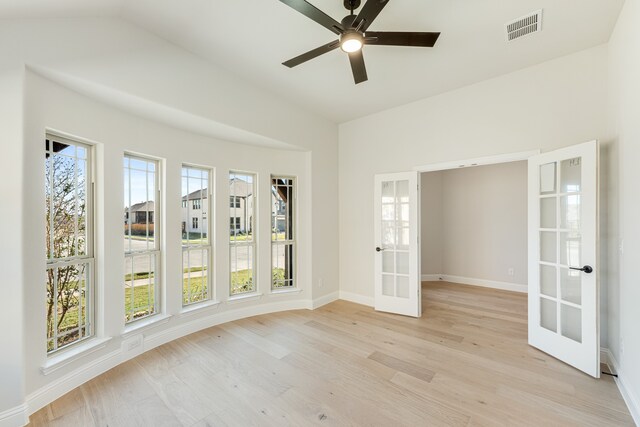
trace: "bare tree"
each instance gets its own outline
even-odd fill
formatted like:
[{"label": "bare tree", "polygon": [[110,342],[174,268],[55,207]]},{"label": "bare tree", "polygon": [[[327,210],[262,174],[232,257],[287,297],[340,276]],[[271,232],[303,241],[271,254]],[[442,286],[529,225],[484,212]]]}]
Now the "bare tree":
[{"label": "bare tree", "polygon": [[[80,168],[76,159],[64,155],[47,153],[45,189],[46,193],[46,248],[48,260],[61,260],[86,255],[86,179],[85,168]],[[47,269],[47,327],[48,351],[75,340],[82,334],[78,327],[83,324],[83,318],[86,314],[82,302],[85,296],[85,264],[72,264]],[[78,310],[77,320],[73,322],[67,315],[74,309]],[[52,343],[56,329],[59,334],[70,333],[58,339],[58,343]]]}]

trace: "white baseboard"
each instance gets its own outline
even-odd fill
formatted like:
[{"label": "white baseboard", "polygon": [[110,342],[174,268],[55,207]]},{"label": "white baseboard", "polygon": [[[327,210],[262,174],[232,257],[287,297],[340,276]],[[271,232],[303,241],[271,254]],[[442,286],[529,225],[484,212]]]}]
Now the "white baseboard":
[{"label": "white baseboard", "polygon": [[69,392],[97,376],[120,364],[129,359],[122,356],[122,351],[118,349],[102,356],[84,365],[72,372],[58,379],[51,382],[29,395],[26,400],[28,408],[28,414],[30,415]]},{"label": "white baseboard", "polygon": [[25,425],[29,422],[28,413],[28,408],[26,404],[23,404],[16,407],[0,412],[0,427],[21,427]]},{"label": "white baseboard", "polygon": [[330,303],[339,299],[339,293],[340,292],[336,291],[327,295],[314,299],[311,305],[311,309],[313,310],[320,307]]},{"label": "white baseboard", "polygon": [[344,291],[339,291],[339,299],[348,301],[367,306],[374,307],[374,298],[362,295]]},{"label": "white baseboard", "polygon": [[610,350],[605,348],[601,348],[601,361],[607,364],[612,371],[612,373],[618,374],[618,377],[613,377],[636,425],[640,427],[640,401],[630,388],[625,378],[624,373],[620,368],[619,364]]},{"label": "white baseboard", "polygon": [[511,291],[516,292],[527,293],[528,289],[526,285],[504,282],[482,279],[464,277],[444,274],[431,274],[427,275],[422,275],[422,281],[438,281],[440,280],[454,283],[470,285],[490,288]]},{"label": "white baseboard", "polygon": [[303,309],[311,309],[337,298],[338,293],[334,292],[315,301],[303,300],[280,301],[212,313],[211,315],[194,319],[156,333],[140,332],[143,337],[143,344],[141,349],[124,353],[122,348],[113,351],[82,365],[77,369],[51,382],[27,396],[25,405],[21,412],[13,413],[14,409],[0,413],[0,427],[24,426],[28,421],[28,415],[32,414],[77,387],[120,364],[158,346],[198,331],[224,323],[253,316],[275,312]]}]

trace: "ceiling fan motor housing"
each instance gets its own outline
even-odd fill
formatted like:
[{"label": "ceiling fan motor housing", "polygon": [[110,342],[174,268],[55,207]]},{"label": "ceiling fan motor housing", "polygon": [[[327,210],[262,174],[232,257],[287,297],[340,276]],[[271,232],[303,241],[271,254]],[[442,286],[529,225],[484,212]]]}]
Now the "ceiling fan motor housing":
[{"label": "ceiling fan motor housing", "polygon": [[343,5],[344,3],[344,7],[348,10],[356,9],[360,6],[361,2],[361,0],[344,0]]},{"label": "ceiling fan motor housing", "polygon": [[353,24],[356,18],[356,15],[347,15],[341,20],[341,24],[346,28],[352,28],[353,26]]}]

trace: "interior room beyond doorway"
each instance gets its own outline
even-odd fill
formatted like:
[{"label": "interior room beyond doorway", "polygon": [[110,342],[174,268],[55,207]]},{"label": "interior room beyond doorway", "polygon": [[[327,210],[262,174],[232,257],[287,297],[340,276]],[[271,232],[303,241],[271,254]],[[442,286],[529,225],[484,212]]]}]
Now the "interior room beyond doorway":
[{"label": "interior room beyond doorway", "polygon": [[527,161],[510,162],[421,173],[421,267],[422,281],[442,281],[481,286],[526,293],[528,277],[527,268]]}]

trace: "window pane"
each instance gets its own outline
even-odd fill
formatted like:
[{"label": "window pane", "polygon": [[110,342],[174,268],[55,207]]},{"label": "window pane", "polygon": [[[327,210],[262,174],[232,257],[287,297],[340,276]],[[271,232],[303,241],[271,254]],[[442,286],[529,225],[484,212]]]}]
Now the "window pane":
[{"label": "window pane", "polygon": [[209,290],[208,279],[209,275],[208,268],[208,249],[199,249],[184,250],[183,255],[183,305],[186,305],[207,300],[209,297]]},{"label": "window pane", "polygon": [[252,292],[256,290],[254,270],[255,242],[254,238],[256,181],[254,174],[231,172],[229,178],[230,200],[229,214],[230,240],[230,294],[233,295],[241,293]]},{"label": "window pane", "polygon": [[158,310],[158,303],[157,299],[159,283],[157,276],[159,253],[159,228],[156,230],[157,202],[157,180],[158,164],[156,160],[147,159],[126,155],[124,165],[124,181],[125,255],[125,273],[124,278],[125,302],[125,321],[129,322],[156,314]]},{"label": "window pane", "polygon": [[271,181],[271,217],[272,239],[272,289],[295,286],[294,276],[295,258],[294,238],[295,226],[295,179],[287,177],[278,177],[272,176]]},{"label": "window pane", "polygon": [[231,295],[242,293],[251,292],[255,290],[253,274],[253,247],[250,245],[232,245],[230,249],[231,291]]},{"label": "window pane", "polygon": [[156,270],[154,254],[144,254],[135,256],[127,256],[125,259],[125,274],[124,278],[125,290],[125,320],[128,322],[148,316],[156,312],[155,289],[156,280],[155,273]]},{"label": "window pane", "polygon": [[47,269],[47,292],[46,308],[47,312],[47,351],[53,351],[92,335],[89,309],[91,300],[89,278],[89,264],[74,264],[61,267]]},{"label": "window pane", "polygon": [[79,143],[61,142],[48,136],[45,142],[45,226],[47,263],[46,292],[47,351],[52,352],[93,335],[92,315],[93,307],[93,281],[91,269],[93,252],[91,238],[92,204],[90,190],[91,163],[89,147]]}]

